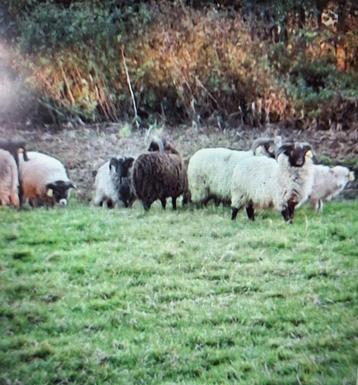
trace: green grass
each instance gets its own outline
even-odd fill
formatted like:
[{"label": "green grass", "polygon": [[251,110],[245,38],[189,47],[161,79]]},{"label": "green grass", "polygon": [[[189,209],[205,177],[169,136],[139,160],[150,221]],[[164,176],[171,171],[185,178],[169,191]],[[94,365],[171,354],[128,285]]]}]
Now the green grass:
[{"label": "green grass", "polygon": [[230,210],[211,207],[201,210],[162,211],[157,204],[146,215],[139,205],[129,210],[103,210],[72,203],[68,209],[14,211],[5,207],[0,210],[0,384],[44,385],[49,384],[154,384],[203,384],[322,385],[355,384],[358,358],[358,278],[358,201],[326,204],[323,215],[314,214],[308,207],[298,211],[294,225],[286,225],[276,212],[263,213],[251,224],[241,212],[236,223],[230,221]]}]

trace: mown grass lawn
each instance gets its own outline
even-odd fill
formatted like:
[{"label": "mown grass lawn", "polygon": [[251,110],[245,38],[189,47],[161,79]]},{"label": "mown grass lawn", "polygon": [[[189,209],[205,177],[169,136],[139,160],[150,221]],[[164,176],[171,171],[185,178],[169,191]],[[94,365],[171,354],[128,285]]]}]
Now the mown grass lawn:
[{"label": "mown grass lawn", "polygon": [[201,210],[162,211],[156,204],[147,215],[139,205],[129,210],[102,210],[73,203],[66,209],[17,211],[0,208],[0,384],[44,385],[49,384],[156,384],[224,384],[321,385],[355,384],[358,358],[358,278],[358,201],[326,204],[324,215],[316,215],[308,208],[298,211],[294,225],[286,225],[277,213],[266,213],[251,224],[241,212],[236,223],[230,221],[230,210],[212,207]]}]

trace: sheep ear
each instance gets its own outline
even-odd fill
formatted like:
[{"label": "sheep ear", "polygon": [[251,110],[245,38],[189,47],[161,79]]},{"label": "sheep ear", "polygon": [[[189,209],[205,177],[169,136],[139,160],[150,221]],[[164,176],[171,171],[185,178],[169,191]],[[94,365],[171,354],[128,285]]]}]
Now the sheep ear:
[{"label": "sheep ear", "polygon": [[53,197],[53,193],[56,186],[52,183],[50,183],[45,186],[46,188],[46,195],[49,197]]},{"label": "sheep ear", "polygon": [[128,157],[124,159],[123,165],[124,165],[129,168],[130,167],[131,167],[134,162],[135,159],[132,157]]},{"label": "sheep ear", "polygon": [[77,188],[75,184],[73,182],[69,181],[70,182],[67,182],[66,186],[69,190],[69,188],[77,189]]},{"label": "sheep ear", "polygon": [[109,166],[110,171],[113,166],[117,172],[119,165],[119,160],[117,158],[113,157],[110,159]]},{"label": "sheep ear", "polygon": [[310,148],[307,152],[306,150],[305,157],[308,158],[313,159],[314,157],[314,155],[311,149]]}]

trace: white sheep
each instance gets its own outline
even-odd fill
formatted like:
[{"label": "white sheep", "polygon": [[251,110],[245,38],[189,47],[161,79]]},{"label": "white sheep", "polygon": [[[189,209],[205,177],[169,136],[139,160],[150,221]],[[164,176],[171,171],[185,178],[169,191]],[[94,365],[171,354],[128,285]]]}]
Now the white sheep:
[{"label": "white sheep", "polygon": [[21,207],[18,194],[18,171],[16,163],[14,157],[7,151],[0,149],[0,205],[12,205],[17,208]]},{"label": "white sheep", "polygon": [[280,143],[281,139],[279,136],[277,139],[262,138],[255,140],[250,151],[238,151],[225,148],[206,148],[199,150],[190,158],[188,166],[188,177],[189,189],[191,196],[191,201],[195,203],[200,203],[207,204],[212,198],[217,203],[222,202],[229,203],[231,196],[231,183],[233,171],[236,165],[245,158],[255,155],[259,155],[274,156],[276,147]]},{"label": "white sheep", "polygon": [[312,189],[313,181],[313,165],[312,158],[313,156],[311,146],[305,143],[288,143],[281,146],[277,152],[277,160],[265,157],[251,157],[244,159],[238,163],[234,170],[232,180],[231,191],[232,219],[235,219],[240,208],[245,207],[249,219],[254,220],[255,216],[255,209],[274,208],[280,211],[287,222],[292,223],[294,212],[296,206],[303,203],[308,197]]},{"label": "white sheep", "polygon": [[96,206],[102,206],[110,208],[120,206],[119,193],[115,183],[116,177],[116,165],[113,159],[118,160],[116,158],[112,158],[106,162],[98,169],[95,180],[95,193],[93,201]]},{"label": "white sheep", "polygon": [[354,180],[354,172],[350,171],[348,168],[340,166],[331,167],[320,165],[314,165],[314,181],[311,195],[310,196],[310,201],[314,209],[318,211],[322,212],[323,208],[323,201],[329,201],[333,198],[337,196],[345,187],[347,183]]},{"label": "white sheep", "polygon": [[58,203],[63,206],[67,206],[68,194],[69,189],[75,188],[75,186],[68,177],[64,166],[60,161],[53,157],[39,152],[32,151],[27,153],[29,161],[24,161],[23,157],[20,157],[20,174],[23,186],[24,199],[29,202],[31,206],[39,206],[44,205],[48,207]]}]

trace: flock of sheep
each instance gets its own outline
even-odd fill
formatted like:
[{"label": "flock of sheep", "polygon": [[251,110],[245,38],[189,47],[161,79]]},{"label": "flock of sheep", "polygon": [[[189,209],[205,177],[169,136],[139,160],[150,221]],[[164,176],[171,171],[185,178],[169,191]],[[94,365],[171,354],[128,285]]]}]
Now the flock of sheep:
[{"label": "flock of sheep", "polygon": [[[176,209],[177,198],[182,196],[182,203],[205,204],[212,200],[217,204],[230,204],[232,208],[232,219],[235,219],[239,210],[245,207],[248,218],[254,221],[256,209],[274,208],[280,212],[286,222],[292,223],[295,210],[309,199],[316,211],[322,211],[324,200],[329,200],[336,196],[344,189],[348,182],[354,180],[354,174],[348,168],[340,166],[332,167],[313,164],[313,152],[311,146],[307,143],[292,141],[283,142],[280,137],[274,138],[260,138],[254,141],[249,151],[239,151],[226,148],[205,148],[198,151],[186,162],[172,144],[164,139],[157,138],[152,140],[147,150],[136,158],[127,156],[113,157],[100,167],[96,174],[94,200],[95,206],[114,207],[131,207],[136,199],[141,201],[145,210],[149,210],[154,201],[160,200],[162,207],[166,207],[167,198],[171,198],[173,209]],[[14,140],[0,140],[0,205],[11,205],[18,208],[27,203],[32,207],[44,206],[51,207],[56,204],[67,205],[69,189],[75,188],[74,183],[69,179],[64,165],[53,157],[35,151],[27,152],[24,141]]]}]

